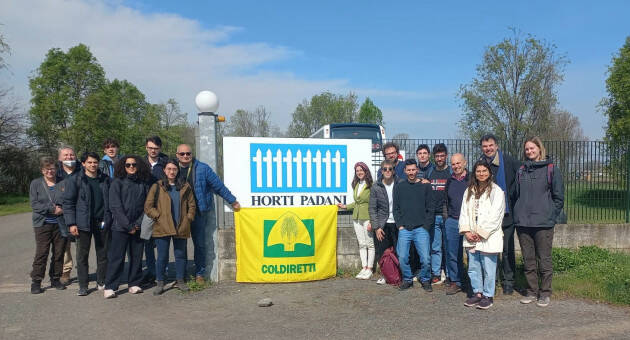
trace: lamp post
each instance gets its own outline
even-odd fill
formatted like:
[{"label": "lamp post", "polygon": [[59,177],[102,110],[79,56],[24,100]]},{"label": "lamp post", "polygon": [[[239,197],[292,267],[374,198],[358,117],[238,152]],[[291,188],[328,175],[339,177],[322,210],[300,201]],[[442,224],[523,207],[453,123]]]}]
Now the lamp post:
[{"label": "lamp post", "polygon": [[[217,116],[216,112],[219,105],[218,97],[211,91],[204,90],[198,93],[195,99],[195,103],[199,111],[198,116],[198,124],[197,155],[199,160],[206,163],[216,171],[217,169]],[[216,216],[218,206],[216,198],[212,197],[214,206],[207,214],[206,227],[206,237],[205,241],[206,247],[206,272],[210,280],[216,282],[218,281],[218,255],[217,251],[218,245],[217,221]]]}]

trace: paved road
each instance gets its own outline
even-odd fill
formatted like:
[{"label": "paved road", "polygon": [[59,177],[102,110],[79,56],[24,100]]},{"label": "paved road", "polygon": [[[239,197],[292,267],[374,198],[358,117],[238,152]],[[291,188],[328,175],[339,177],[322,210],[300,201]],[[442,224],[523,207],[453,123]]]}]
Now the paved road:
[{"label": "paved road", "polygon": [[[123,294],[112,300],[105,300],[97,291],[86,297],[76,297],[76,284],[64,291],[47,290],[44,294],[32,295],[27,292],[34,243],[29,214],[0,217],[0,304],[0,339],[46,339],[55,338],[78,339],[157,339],[176,338],[199,339],[270,339],[274,338],[345,339],[386,338],[399,339],[417,337],[433,339],[492,339],[515,338],[544,339],[630,339],[630,309],[569,299],[553,301],[547,309],[520,305],[517,297],[498,297],[493,308],[487,312],[463,307],[464,295],[446,296],[442,288],[436,288],[433,294],[424,293],[418,286],[402,293],[390,287],[377,286],[373,281],[342,279],[292,284],[252,284],[220,283],[198,293],[182,294],[173,289],[158,297],[153,296],[150,289],[144,294],[137,295]],[[274,305],[266,308],[257,307],[255,302],[264,297],[272,298]]]}]

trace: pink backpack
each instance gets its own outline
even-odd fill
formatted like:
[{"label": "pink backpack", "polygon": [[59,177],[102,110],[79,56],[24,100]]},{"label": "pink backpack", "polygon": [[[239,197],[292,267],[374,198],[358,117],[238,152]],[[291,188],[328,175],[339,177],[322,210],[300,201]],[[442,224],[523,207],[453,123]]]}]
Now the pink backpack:
[{"label": "pink backpack", "polygon": [[399,267],[399,262],[395,253],[393,247],[388,247],[384,252],[382,256],[379,260],[379,264],[382,273],[387,283],[391,285],[399,285],[402,281],[401,277],[401,273]]}]

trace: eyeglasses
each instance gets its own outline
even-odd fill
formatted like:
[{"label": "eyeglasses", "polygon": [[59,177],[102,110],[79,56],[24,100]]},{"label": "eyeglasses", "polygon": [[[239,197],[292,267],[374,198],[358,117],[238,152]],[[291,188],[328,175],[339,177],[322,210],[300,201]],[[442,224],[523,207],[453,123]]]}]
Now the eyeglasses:
[{"label": "eyeglasses", "polygon": [[56,171],[56,168],[43,168],[42,171],[47,172],[52,172]]},{"label": "eyeglasses", "polygon": [[382,168],[382,171],[391,171],[394,169],[391,167],[386,167]]},{"label": "eyeglasses", "polygon": [[190,156],[193,154],[190,152],[178,152],[180,153],[176,153],[180,156]]},{"label": "eyeglasses", "polygon": [[128,168],[134,167],[135,168],[137,167],[137,163],[125,163],[125,167]]},{"label": "eyeglasses", "polygon": [[387,156],[391,155],[395,155],[398,153],[395,151],[393,152],[388,152],[384,154]]}]

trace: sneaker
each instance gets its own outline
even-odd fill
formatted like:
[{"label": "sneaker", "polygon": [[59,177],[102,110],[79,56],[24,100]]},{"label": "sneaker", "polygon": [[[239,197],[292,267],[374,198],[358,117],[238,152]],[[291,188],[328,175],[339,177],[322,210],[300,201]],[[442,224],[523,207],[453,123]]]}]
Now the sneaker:
[{"label": "sneaker", "polygon": [[31,284],[31,288],[30,290],[31,294],[39,294],[44,292],[44,291],[41,287],[41,281],[39,281],[33,280]]},{"label": "sneaker", "polygon": [[153,291],[153,295],[158,296],[156,295],[161,295],[164,291],[164,281],[157,281],[157,283]]},{"label": "sneaker", "polygon": [[371,278],[373,274],[372,270],[370,269],[366,269],[363,276],[360,278],[366,280],[372,279]]},{"label": "sneaker", "polygon": [[423,289],[427,292],[431,292],[433,291],[432,288],[431,281],[426,281],[421,283]]},{"label": "sneaker", "polygon": [[190,290],[190,289],[186,283],[183,279],[178,279],[176,283],[177,288],[181,291],[186,292]]},{"label": "sneaker", "polygon": [[382,277],[380,278],[375,282],[379,285],[383,285],[387,283],[386,282],[385,278]]},{"label": "sneaker", "polygon": [[464,302],[464,305],[468,307],[473,307],[478,305],[482,299],[482,295],[479,293],[476,294],[469,298]]},{"label": "sneaker", "polygon": [[442,276],[433,276],[431,280],[431,283],[434,284],[438,285],[443,283],[445,281],[440,277]]},{"label": "sneaker", "polygon": [[61,283],[66,286],[71,284],[70,272],[65,272],[67,273],[62,273],[60,280]]},{"label": "sneaker", "polygon": [[88,295],[88,291],[87,287],[80,287],[77,293],[77,296],[86,296]]},{"label": "sneaker", "polygon": [[143,292],[142,288],[138,286],[131,286],[133,287],[129,287],[128,290],[130,294],[138,294]]},{"label": "sneaker", "polygon": [[537,301],[537,297],[534,295],[528,295],[524,297],[520,300],[521,305],[522,304],[529,304],[533,302]]},{"label": "sneaker", "polygon": [[461,287],[456,284],[457,283],[451,282],[446,287],[446,295],[454,295],[462,291]]},{"label": "sneaker", "polygon": [[413,281],[409,282],[408,281],[404,281],[399,285],[398,289],[402,291],[402,290],[406,290],[412,287],[413,287]]},{"label": "sneaker", "polygon": [[550,302],[550,297],[548,296],[543,296],[545,297],[541,297],[536,304],[537,306],[541,307],[545,307],[549,306]]},{"label": "sneaker", "polygon": [[66,286],[59,280],[52,280],[51,282],[51,286],[57,290],[65,290],[66,288]]},{"label": "sneaker", "polygon": [[483,296],[478,304],[476,308],[485,310],[490,308],[493,304],[493,297],[487,297]]},{"label": "sneaker", "polygon": [[507,286],[503,286],[502,289],[504,295],[513,295],[514,292],[514,288],[511,286],[505,285]]},{"label": "sneaker", "polygon": [[366,269],[364,268],[354,277],[358,279],[363,279],[363,277],[365,274]]},{"label": "sneaker", "polygon": [[104,292],[104,298],[106,299],[115,298],[116,296],[116,294],[114,290],[109,289],[105,289]]},{"label": "sneaker", "polygon": [[99,291],[103,291],[105,288],[105,286],[100,284],[97,284],[97,288]]},{"label": "sneaker", "polygon": [[419,282],[419,280],[417,276],[414,276],[412,280],[414,282]]}]

